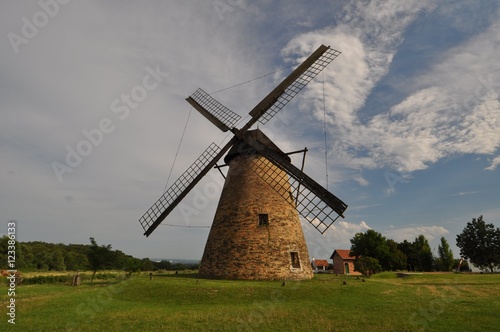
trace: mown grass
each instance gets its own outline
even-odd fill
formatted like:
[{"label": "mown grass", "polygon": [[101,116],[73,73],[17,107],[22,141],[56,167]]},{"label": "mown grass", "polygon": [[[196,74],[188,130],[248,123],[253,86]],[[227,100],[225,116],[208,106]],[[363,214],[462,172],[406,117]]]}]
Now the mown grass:
[{"label": "mown grass", "polygon": [[[155,275],[152,280],[145,274],[122,280],[105,280],[74,287],[62,284],[52,284],[19,286],[16,292],[16,324],[13,330],[36,331],[294,331],[500,331],[500,275],[458,274],[423,274],[399,278],[393,273],[382,273],[364,281],[353,278],[347,279],[347,285],[343,285],[344,277],[332,275],[317,275],[311,280],[298,282],[288,281],[282,287],[282,282],[236,281],[199,279],[195,274],[169,274]],[[0,289],[2,293],[2,307],[6,309],[7,289],[4,283]],[[4,313],[0,328],[13,328],[7,322],[8,317]]]}]

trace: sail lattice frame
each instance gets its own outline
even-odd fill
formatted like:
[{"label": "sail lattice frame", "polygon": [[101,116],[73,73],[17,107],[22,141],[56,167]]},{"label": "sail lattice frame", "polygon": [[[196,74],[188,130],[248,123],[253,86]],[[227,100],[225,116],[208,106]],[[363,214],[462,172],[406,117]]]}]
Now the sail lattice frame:
[{"label": "sail lattice frame", "polygon": [[[325,197],[325,192],[317,191],[312,185],[304,185],[313,179],[307,177],[304,173],[300,174],[290,172],[288,169],[294,167],[291,163],[285,168],[283,163],[279,163],[272,162],[264,157],[254,158],[254,167],[251,167],[261,178],[292,205],[296,208],[298,212],[322,234],[340,217],[348,206],[330,193],[326,192],[329,197]],[[309,187],[314,188],[312,191]]]},{"label": "sail lattice frame", "polygon": [[139,221],[144,230],[148,231],[152,225],[156,222],[165,211],[193,182],[198,175],[199,175],[221,150],[221,149],[216,143],[211,143],[207,149],[200,156],[165,192],[141,218]]},{"label": "sail lattice frame", "polygon": [[232,111],[228,108],[219,102],[206,92],[203,89],[199,88],[186,100],[210,121],[223,131],[226,131],[233,127],[241,118],[241,116]]},{"label": "sail lattice frame", "polygon": [[282,91],[277,99],[269,109],[263,114],[261,116],[258,121],[263,124],[267,123],[278,112],[292,99],[313,79],[331,62],[342,52],[329,48],[318,58],[312,64],[283,91]]}]

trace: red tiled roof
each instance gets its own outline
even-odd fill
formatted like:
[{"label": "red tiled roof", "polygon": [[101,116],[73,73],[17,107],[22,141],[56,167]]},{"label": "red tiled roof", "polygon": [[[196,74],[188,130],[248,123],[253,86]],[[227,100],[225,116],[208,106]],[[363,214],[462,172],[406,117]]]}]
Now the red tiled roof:
[{"label": "red tiled roof", "polygon": [[350,255],[350,250],[340,249],[336,249],[330,258],[331,259],[333,259],[335,252],[343,259],[346,260],[354,260],[355,258],[355,256]]},{"label": "red tiled roof", "polygon": [[329,265],[328,261],[326,260],[320,260],[316,259],[315,258],[314,263],[317,267],[328,267]]}]

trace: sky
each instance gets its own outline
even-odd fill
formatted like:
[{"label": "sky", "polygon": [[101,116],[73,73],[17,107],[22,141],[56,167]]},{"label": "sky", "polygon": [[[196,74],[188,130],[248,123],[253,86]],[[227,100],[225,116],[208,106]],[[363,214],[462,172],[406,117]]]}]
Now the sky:
[{"label": "sky", "polygon": [[[216,170],[211,171],[170,215],[147,239],[138,219],[213,141],[220,146],[231,139],[189,106],[185,99],[200,87],[242,118],[298,64],[323,43],[342,52],[330,65],[269,122],[259,128],[285,152],[308,148],[305,172],[349,205],[344,217],[322,235],[304,221],[303,227],[311,258],[328,259],[334,249],[348,249],[355,233],[373,229],[398,242],[426,235],[436,256],[440,237],[445,236],[457,257],[456,237],[469,221],[482,215],[486,221],[500,227],[500,4],[496,1],[295,1],[243,0],[185,1],[86,1],[75,0],[1,1],[0,21],[0,211],[5,235],[8,220],[16,220],[18,240],[89,244],[89,237],[136,257],[201,259],[224,179]],[[300,155],[292,159],[300,167]]]}]

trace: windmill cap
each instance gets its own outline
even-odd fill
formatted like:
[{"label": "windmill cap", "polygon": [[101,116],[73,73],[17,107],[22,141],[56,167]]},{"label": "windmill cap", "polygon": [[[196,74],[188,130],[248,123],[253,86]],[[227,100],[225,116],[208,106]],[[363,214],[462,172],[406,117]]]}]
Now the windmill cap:
[{"label": "windmill cap", "polygon": [[[278,147],[261,131],[258,129],[254,130],[248,131],[244,134],[247,141],[256,142],[257,144],[261,144],[274,151],[284,156],[289,163],[292,160]],[[224,159],[225,163],[228,164],[235,158],[240,155],[253,155],[258,153],[255,149],[246,142],[240,139],[238,142],[234,144],[227,154]]]}]

